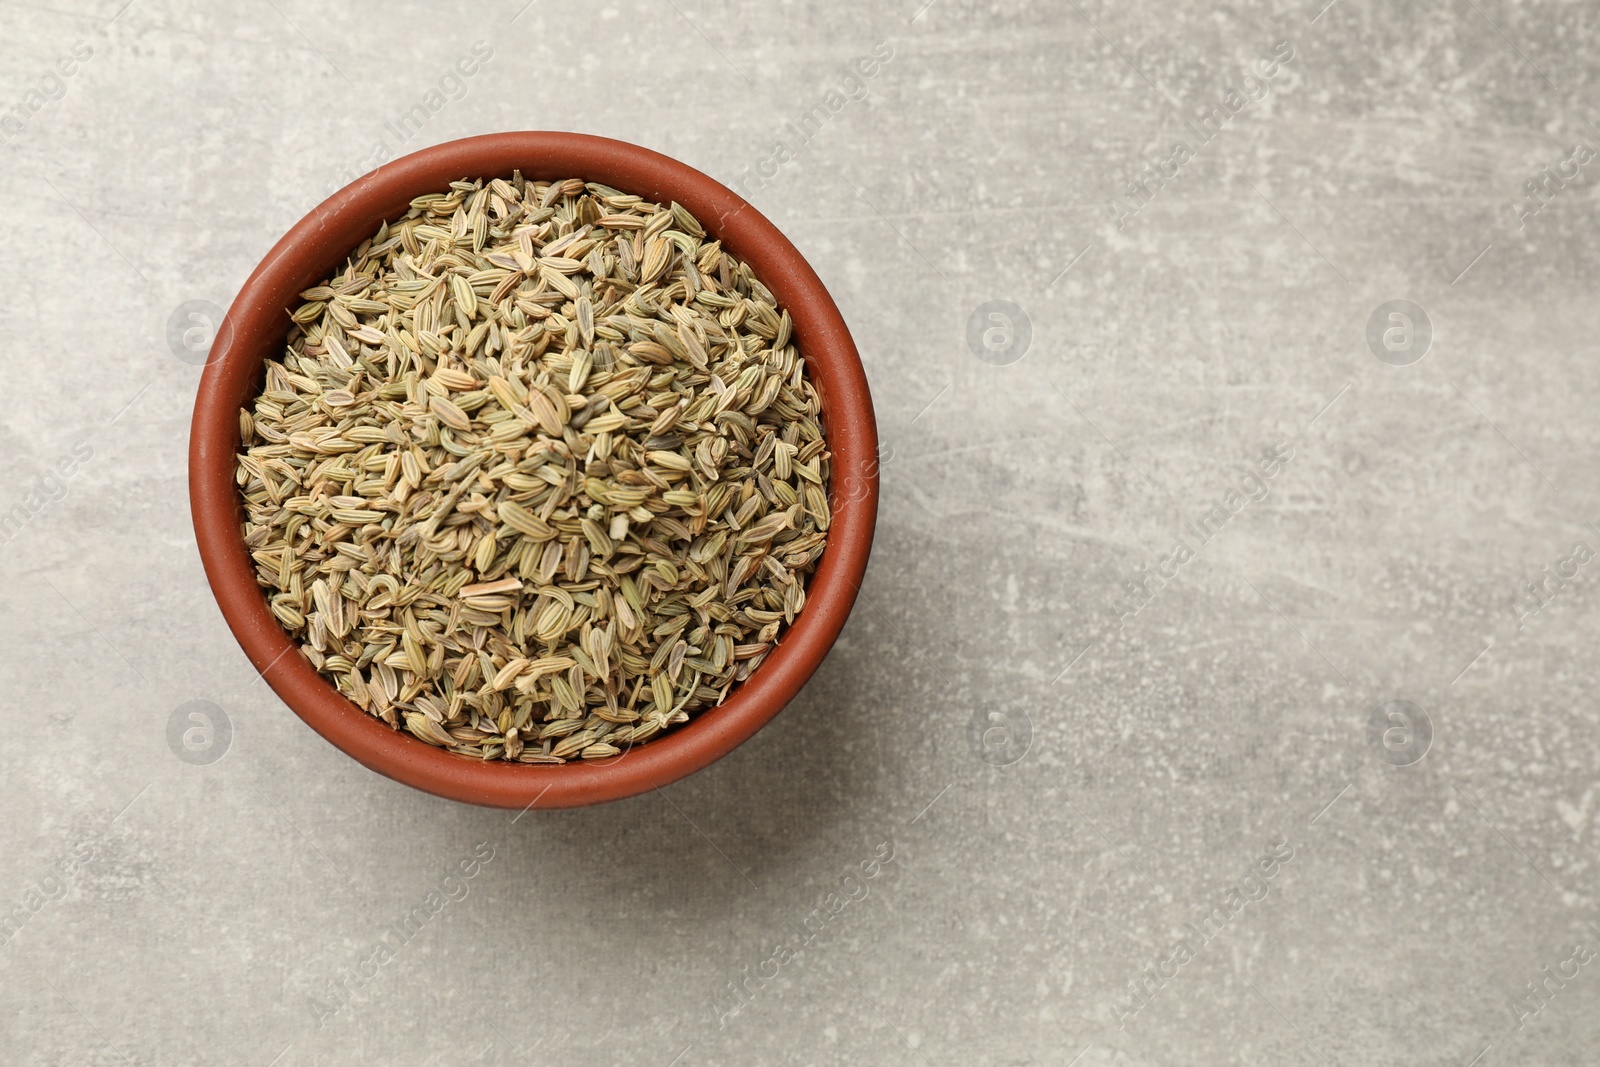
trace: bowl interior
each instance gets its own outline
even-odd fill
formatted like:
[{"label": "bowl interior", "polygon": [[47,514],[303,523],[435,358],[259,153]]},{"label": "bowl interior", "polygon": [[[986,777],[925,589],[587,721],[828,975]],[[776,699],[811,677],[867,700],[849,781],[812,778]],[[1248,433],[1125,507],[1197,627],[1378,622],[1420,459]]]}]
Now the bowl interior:
[{"label": "bowl interior", "polygon": [[[450,142],[392,162],[333,195],[286,234],[245,282],[216,336],[197,396],[190,443],[190,502],[203,563],[223,614],[251,661],[283,700],[315,730],[367,767],[430,793],[465,802],[508,808],[577,806],[625,797],[671,782],[725,755],[772,718],[809,678],[839,633],[857,594],[871,545],[877,502],[877,440],[872,406],[859,356],[835,304],[802,256],[760,212],[714,180],[676,160],[624,142],[575,134],[510,132]],[[610,760],[543,765],[471,760],[397,732],[352,704],[316,672],[272,614],[242,540],[243,505],[234,480],[239,408],[252,402],[261,387],[265,360],[281,353],[298,293],[320,282],[384,222],[402,217],[413,199],[462,179],[510,177],[515,169],[533,180],[579,177],[662,203],[680,202],[735,256],[745,261],[793,317],[794,337],[822,403],[822,421],[832,459],[830,540],[807,587],[807,604],[760,667],[719,706]]]}]

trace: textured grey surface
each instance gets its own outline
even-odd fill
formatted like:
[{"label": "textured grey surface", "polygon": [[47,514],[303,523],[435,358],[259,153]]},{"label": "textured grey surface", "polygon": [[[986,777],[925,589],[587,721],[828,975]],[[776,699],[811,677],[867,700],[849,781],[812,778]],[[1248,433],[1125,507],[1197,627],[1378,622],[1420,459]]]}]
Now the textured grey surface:
[{"label": "textured grey surface", "polygon": [[[1598,144],[1594,6],[1556,3],[1295,4],[789,3],[369,4],[56,0],[0,4],[0,109],[23,108],[3,132],[0,510],[25,509],[0,548],[0,799],[0,1056],[9,1064],[1307,1064],[1588,1064],[1600,1040],[1595,574],[1596,208],[1591,165],[1532,199],[1525,184]],[[663,793],[581,812],[513,817],[435,800],[367,772],[313,735],[258,681],[220,620],[193,547],[184,489],[187,420],[199,371],[168,344],[168,316],[187,300],[226,304],[264,250],[341,179],[382,157],[390,124],[442,83],[446,99],[404,149],[501,128],[568,128],[646,143],[741,188],[801,247],[835,295],[864,353],[886,446],[879,536],[863,597],[838,647],[792,707],[741,751]],[[1401,298],[1422,306],[1435,334],[1421,361],[1379,360],[1365,334],[1375,308]],[[168,743],[169,718],[194,699],[217,704],[233,729],[220,760],[184,763]],[[881,41],[894,55],[804,146],[776,141]],[[1015,303],[1032,332],[1026,353],[975,357],[968,316],[991,299]],[[1372,711],[1395,699],[1420,706],[1434,732],[1426,756],[1386,749]],[[1205,144],[1193,128],[1282,40],[1294,51]],[[1134,212],[1127,181],[1164,161],[1173,177]],[[495,54],[458,88],[445,75],[481,39]],[[79,41],[93,54],[58,82],[48,72]],[[1253,482],[1248,468],[1280,443],[1293,453]],[[416,906],[429,918],[407,940],[387,929]],[[1216,505],[1220,530],[1203,544],[1191,526]]]}]

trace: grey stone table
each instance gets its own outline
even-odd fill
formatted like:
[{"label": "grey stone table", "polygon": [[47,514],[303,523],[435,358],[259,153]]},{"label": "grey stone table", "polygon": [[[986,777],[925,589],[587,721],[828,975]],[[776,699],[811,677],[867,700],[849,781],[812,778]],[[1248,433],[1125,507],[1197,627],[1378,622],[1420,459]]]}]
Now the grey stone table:
[{"label": "grey stone table", "polygon": [[[1595,7],[1545,2],[1178,4],[644,0],[609,5],[10,0],[0,2],[1,305],[0,648],[0,1056],[7,1064],[1053,1064],[1592,1064],[1600,1039],[1600,720],[1596,711],[1597,334]],[[434,799],[369,773],[312,734],[261,684],[221,622],[192,544],[184,487],[187,424],[211,306],[224,306],[269,244],[342,181],[396,154],[475,132],[534,128],[585,130],[647,144],[735,185],[794,240],[831,288],[864,353],[885,442],[880,533],[864,592],[840,645],[772,727],[719,764],[662,792],[592,810],[514,817]]]}]

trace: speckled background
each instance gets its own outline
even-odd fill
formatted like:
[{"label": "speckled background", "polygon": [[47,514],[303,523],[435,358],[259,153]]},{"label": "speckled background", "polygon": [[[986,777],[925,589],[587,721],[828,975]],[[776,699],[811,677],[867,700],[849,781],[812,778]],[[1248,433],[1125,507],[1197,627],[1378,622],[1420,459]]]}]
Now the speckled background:
[{"label": "speckled background", "polygon": [[[961,1065],[1592,1064],[1600,1034],[1594,553],[1600,548],[1596,429],[1596,7],[1568,2],[1040,3],[653,0],[603,5],[7,0],[0,2],[0,397],[0,707],[0,1059],[9,1064],[852,1064]],[[784,715],[727,760],[660,793],[587,811],[514,817],[432,799],[366,771],[309,732],[254,675],[210,598],[188,524],[184,450],[208,307],[225,306],[264,250],[342,179],[400,152],[475,132],[532,128],[580,129],[650,145],[742,189],[806,254],[838,300],[868,366],[885,446],[879,537],[861,601],[835,652]],[[210,742],[181,742],[191,701],[209,701]],[[401,144],[392,124],[420,102],[427,120]],[[819,106],[826,121],[804,145],[788,127]],[[850,74],[875,47],[888,56],[868,79]],[[452,75],[479,41],[494,54]]]}]

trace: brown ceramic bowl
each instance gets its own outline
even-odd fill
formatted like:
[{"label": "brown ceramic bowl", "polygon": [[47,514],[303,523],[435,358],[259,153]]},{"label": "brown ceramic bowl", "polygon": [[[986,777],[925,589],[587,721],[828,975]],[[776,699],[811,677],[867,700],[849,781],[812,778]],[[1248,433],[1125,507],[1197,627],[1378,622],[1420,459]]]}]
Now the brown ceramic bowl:
[{"label": "brown ceramic bowl", "polygon": [[[658,788],[708,765],[744,742],[779,712],[818,667],[845,623],[863,577],[874,531],[878,487],[874,412],[860,359],[842,317],[815,272],[774,225],[732,191],[700,172],[658,153],[620,141],[570,133],[522,132],[479,136],[439,145],[394,161],[333,195],[287,232],[245,282],[217,334],[196,397],[190,440],[190,496],[198,547],[219,607],[250,660],[281,698],[315,731],[367,767],[426,792],[463,802],[507,808],[560,808],[600,803]],[[808,587],[807,604],[762,665],[719,706],[611,760],[542,765],[478,761],[432,747],[362,712],[316,672],[272,615],[242,539],[243,506],[233,473],[240,440],[238,413],[259,391],[265,359],[282,351],[296,295],[323,279],[386,220],[402,216],[413,198],[463,178],[509,177],[514,168],[533,179],[581,177],[664,203],[676,200],[696,216],[730,253],[747,262],[793,317],[795,336],[822,400],[824,428],[832,455],[832,521],[828,544]]]}]

